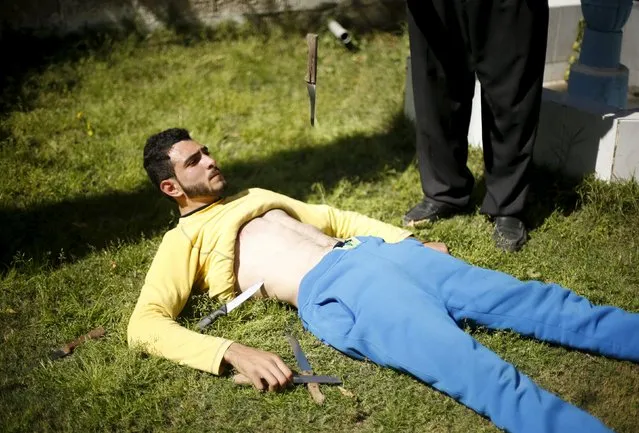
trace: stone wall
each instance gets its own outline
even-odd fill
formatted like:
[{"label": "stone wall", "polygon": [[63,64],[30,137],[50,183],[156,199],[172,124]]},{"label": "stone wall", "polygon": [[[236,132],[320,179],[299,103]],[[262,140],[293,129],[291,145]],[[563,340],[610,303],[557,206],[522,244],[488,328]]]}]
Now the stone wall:
[{"label": "stone wall", "polygon": [[317,14],[329,14],[356,27],[383,27],[405,18],[404,0],[398,0],[2,0],[0,4],[0,32],[9,30],[61,35],[99,26],[121,27],[131,25],[151,31],[159,27],[171,27],[191,25],[213,26],[222,21],[244,21],[247,17],[270,16],[286,13],[313,12]]}]

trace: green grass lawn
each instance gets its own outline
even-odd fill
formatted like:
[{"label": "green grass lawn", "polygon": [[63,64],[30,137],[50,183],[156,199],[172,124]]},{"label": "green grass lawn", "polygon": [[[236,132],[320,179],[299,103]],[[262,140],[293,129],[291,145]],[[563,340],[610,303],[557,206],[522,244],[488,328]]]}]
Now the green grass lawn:
[{"label": "green grass lawn", "polygon": [[[269,188],[303,200],[355,210],[399,226],[403,213],[422,196],[415,163],[413,131],[402,115],[408,39],[405,33],[373,33],[359,36],[357,52],[348,52],[329,34],[320,34],[316,128],[310,128],[305,74],[306,46],[303,34],[285,34],[275,29],[265,35],[239,31],[198,38],[159,33],[151,37],[135,36],[66,41],[60,50],[41,42],[28,51],[14,48],[3,55],[6,62],[0,117],[0,291],[0,425],[3,431],[160,431],[164,432],[327,431],[497,432],[488,420],[410,377],[364,362],[354,361],[325,346],[301,329],[294,310],[273,301],[249,302],[207,331],[280,354],[291,366],[295,361],[283,333],[292,327],[318,373],[338,375],[344,380],[344,390],[325,386],[326,404],[315,405],[303,386],[272,395],[233,385],[229,377],[217,377],[131,351],[126,344],[126,325],[161,235],[177,221],[176,209],[151,189],[141,165],[142,148],[147,135],[172,126],[187,127],[197,140],[208,145],[225,172],[233,192],[249,186]],[[596,302],[639,312],[639,187],[635,182],[606,184],[589,178],[574,186],[538,168],[527,217],[533,228],[528,245],[518,254],[499,253],[491,243],[492,225],[478,212],[482,188],[480,179],[474,199],[475,211],[415,232],[420,238],[446,242],[454,255],[478,265],[509,272],[520,278],[559,282]],[[512,333],[472,329],[473,335],[544,387],[597,416],[618,432],[639,432],[639,365],[577,352],[520,337]],[[106,327],[106,337],[79,347],[72,356],[49,362],[49,351],[100,325]],[[217,305],[204,297],[194,298],[180,319],[185,326],[194,326],[200,316]],[[469,164],[479,180],[482,173],[481,152],[473,148]]]}]

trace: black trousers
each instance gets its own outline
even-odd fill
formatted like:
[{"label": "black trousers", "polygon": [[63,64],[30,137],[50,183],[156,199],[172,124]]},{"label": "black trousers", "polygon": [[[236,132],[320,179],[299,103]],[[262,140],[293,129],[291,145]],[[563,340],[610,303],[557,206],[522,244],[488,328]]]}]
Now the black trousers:
[{"label": "black trousers", "polygon": [[426,200],[461,207],[468,204],[475,179],[467,167],[468,147],[467,137],[476,75],[481,85],[482,131],[486,192],[481,209],[482,213],[494,216],[516,215],[523,210],[529,186],[529,170],[539,117],[548,27],[548,0],[407,0],[412,75],[417,134],[416,138],[417,154],[423,192]]}]

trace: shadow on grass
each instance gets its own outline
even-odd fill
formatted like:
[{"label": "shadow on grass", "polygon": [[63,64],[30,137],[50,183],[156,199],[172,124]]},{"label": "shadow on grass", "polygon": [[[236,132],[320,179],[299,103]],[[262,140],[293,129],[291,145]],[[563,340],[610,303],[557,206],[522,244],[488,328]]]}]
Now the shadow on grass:
[{"label": "shadow on grass", "polygon": [[568,216],[577,211],[584,205],[579,192],[579,187],[583,182],[583,178],[568,178],[560,173],[538,166],[534,166],[532,170],[531,179],[531,183],[525,217],[529,228],[534,229],[542,225],[549,216],[554,213],[558,213],[563,216]]},{"label": "shadow on grass", "polygon": [[[79,259],[93,249],[104,248],[115,240],[134,241],[165,231],[178,218],[173,205],[155,192],[149,184],[134,191],[108,193],[98,196],[70,198],[28,209],[18,209],[5,202],[0,204],[0,273],[15,260],[52,264]],[[235,190],[251,186],[269,188],[302,199],[314,183],[323,183],[328,189],[343,177],[371,179],[386,165],[392,168],[404,168],[412,157],[412,138],[403,116],[399,116],[384,134],[376,136],[359,136],[347,137],[321,149],[310,148],[276,153],[266,160],[240,163],[224,168]],[[86,57],[108,59],[117,43],[126,40],[134,44],[145,42],[146,34],[134,21],[122,21],[118,27],[109,27],[57,37],[42,37],[32,32],[4,31],[0,38],[0,57],[9,59],[0,75],[0,120],[12,112],[32,110],[41,90],[38,76],[50,66],[77,62]],[[230,25],[211,28],[199,23],[191,8],[175,8],[175,2],[147,2],[157,8],[152,13],[171,30],[161,43],[189,44],[218,39],[235,39],[255,31],[267,37],[273,28],[291,29],[301,32],[299,17],[285,13],[253,20],[248,28]],[[9,148],[16,143],[11,131],[0,121],[0,147]],[[64,91],[72,91],[77,84],[72,69],[63,82],[48,83]]]},{"label": "shadow on grass", "polygon": [[[13,111],[26,112],[32,110],[41,88],[37,77],[50,66],[76,62],[90,56],[106,59],[109,55],[114,42],[136,34],[139,41],[143,40],[143,34],[137,33],[132,25],[123,29],[70,35],[57,37],[41,37],[33,32],[5,30],[0,37],[0,58],[5,59],[0,76],[0,121]],[[73,90],[78,82],[70,69],[63,81],[47,84],[62,92]],[[0,123],[0,146],[9,146],[12,141],[11,132]]]},{"label": "shadow on grass", "polygon": [[[5,268],[15,262],[30,260],[35,263],[56,266],[61,263],[78,260],[93,250],[105,248],[114,242],[135,242],[165,231],[177,222],[178,214],[173,204],[147,183],[136,190],[128,192],[113,192],[98,196],[73,198],[24,210],[13,208],[3,203],[0,207],[0,221],[2,221],[0,262]],[[412,127],[402,114],[398,114],[383,134],[346,136],[320,148],[311,147],[275,152],[266,159],[225,164],[222,160],[223,170],[230,184],[229,194],[250,187],[268,188],[301,200],[307,199],[316,183],[329,191],[343,179],[354,181],[370,181],[381,178],[387,170],[404,171],[413,160],[414,150]]]},{"label": "shadow on grass", "polygon": [[[522,217],[528,229],[533,230],[541,226],[550,215],[558,212],[564,216],[568,216],[579,209],[582,205],[578,188],[582,183],[584,179],[567,178],[558,172],[550,170],[542,166],[534,165],[531,170],[531,182],[527,202]],[[477,179],[471,197],[471,208],[479,211],[486,193],[485,178],[482,174]]]},{"label": "shadow on grass", "polygon": [[[46,263],[52,265],[79,259],[94,249],[101,249],[116,241],[133,242],[158,235],[177,221],[177,213],[171,203],[146,184],[133,191],[105,193],[99,196],[70,198],[28,209],[13,208],[7,203],[0,204],[0,273],[15,260],[31,260],[36,264]],[[253,186],[271,189],[302,200],[306,199],[316,183],[329,190],[343,179],[354,181],[371,181],[383,176],[386,169],[403,171],[414,158],[414,129],[402,114],[398,114],[384,133],[376,135],[356,135],[342,138],[322,148],[310,147],[276,152],[264,160],[246,161],[223,166],[234,191]],[[143,41],[145,36],[132,22],[123,28],[55,39],[44,39],[22,34],[0,40],[0,56],[13,60],[5,66],[0,77],[0,119],[9,112],[30,110],[39,90],[37,84],[30,85],[29,78],[51,65],[77,61],[86,56],[108,57],[115,41],[135,35],[134,40]],[[535,173],[530,210],[533,227],[541,224],[546,217],[559,208],[572,213],[577,203],[574,188],[562,185],[557,176],[550,176],[546,173]],[[176,18],[168,8],[162,18],[173,25],[176,43],[227,37],[241,37],[242,31],[222,33],[195,25],[182,25],[194,17],[187,14]],[[9,146],[13,140],[10,130],[0,130],[0,146]],[[295,28],[296,23],[285,14],[278,17],[280,26]],[[478,180],[473,200],[479,204],[483,195],[482,182]],[[72,73],[64,83],[54,83],[70,90],[76,85]],[[263,33],[268,35],[268,26]]]},{"label": "shadow on grass", "polygon": [[[0,234],[0,243],[3,247],[0,257],[0,263],[6,268],[14,261],[32,260],[36,264],[46,264],[56,266],[61,263],[78,260],[95,249],[102,249],[115,242],[135,242],[158,235],[173,226],[179,217],[175,205],[146,183],[138,189],[128,192],[115,192],[93,197],[78,197],[25,210],[13,209],[5,205],[0,207],[0,219],[3,223],[3,230]],[[326,146],[277,151],[265,159],[221,165],[229,182],[229,194],[251,187],[259,187],[273,190],[306,201],[317,183],[329,192],[342,180],[354,182],[379,180],[389,171],[405,171],[414,158],[414,131],[411,123],[400,112],[391,123],[385,133],[376,135],[358,135],[343,137]],[[538,227],[551,213],[559,211],[567,216],[578,208],[579,202],[575,184],[564,180],[559,176],[536,167],[533,174],[529,206],[526,211],[530,228]],[[479,178],[473,194],[473,201],[478,208],[484,193],[483,179]]]},{"label": "shadow on grass", "polygon": [[[115,0],[107,0],[91,7],[92,22],[100,23],[61,35],[50,30],[15,29],[9,21],[0,19],[0,58],[5,59],[0,76],[0,119],[11,111],[29,111],[40,88],[29,79],[50,66],[73,62],[89,56],[108,60],[116,43],[125,40],[148,43],[147,36],[156,31],[147,27],[134,12],[140,6],[166,29],[167,35],[162,39],[161,44],[176,44],[185,46],[215,40],[233,40],[251,35],[260,35],[267,39],[275,30],[290,35],[303,35],[309,31],[318,32],[328,32],[327,23],[329,18],[340,18],[344,25],[362,35],[375,31],[382,31],[396,33],[404,31],[405,13],[403,2],[396,0],[388,0],[373,7],[358,0],[351,0],[347,2],[326,2],[311,10],[293,11],[288,2],[259,5],[259,11],[252,2],[244,1],[240,3],[245,25],[229,20],[213,25],[205,23],[199,18],[191,0],[141,0],[134,2]],[[48,22],[48,9],[37,8],[28,12],[34,22]],[[64,82],[52,84],[70,91],[77,84],[72,75]],[[12,139],[10,132],[0,126],[0,146]],[[123,16],[114,21],[113,10],[121,11]]]},{"label": "shadow on grass", "polygon": [[[29,77],[45,70],[48,66],[76,61],[89,56],[108,58],[114,43],[126,39],[143,41],[151,31],[135,16],[134,7],[142,7],[174,35],[174,40],[186,45],[197,39],[215,39],[217,32],[206,26],[199,20],[190,0],[139,0],[135,2],[116,0],[108,0],[89,7],[92,24],[81,28],[72,12],[68,18],[69,26],[80,27],[76,30],[66,30],[58,24],[45,25],[50,19],[52,2],[30,9],[31,5],[27,4],[11,9],[8,17],[0,20],[0,57],[5,60],[0,77],[0,117],[12,109],[28,110],[36,89],[29,85]],[[10,20],[12,12],[22,19],[21,13],[28,17],[27,22],[36,23],[42,28],[20,28],[21,20],[15,23]],[[71,78],[65,85],[70,89],[76,84]],[[7,131],[0,131],[0,139],[6,139],[8,135]],[[114,11],[122,15],[120,18],[114,18]],[[54,10],[59,7],[54,4]]]}]

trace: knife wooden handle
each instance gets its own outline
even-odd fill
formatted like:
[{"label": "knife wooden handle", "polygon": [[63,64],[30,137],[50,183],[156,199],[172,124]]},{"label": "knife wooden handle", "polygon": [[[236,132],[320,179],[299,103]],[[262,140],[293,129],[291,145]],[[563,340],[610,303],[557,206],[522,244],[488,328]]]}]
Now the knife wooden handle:
[{"label": "knife wooden handle", "polygon": [[310,33],[306,35],[306,39],[308,47],[308,60],[307,71],[305,81],[310,84],[316,84],[317,66],[317,53],[318,35]]},{"label": "knife wooden handle", "polygon": [[79,337],[65,345],[63,349],[68,352],[72,351],[78,346],[86,341],[86,340],[99,338],[105,335],[105,329],[101,326],[92,330],[88,333]]},{"label": "knife wooden handle", "polygon": [[312,398],[316,404],[321,405],[325,402],[325,397],[321,391],[318,383],[307,383],[307,388]]}]

